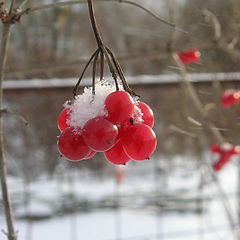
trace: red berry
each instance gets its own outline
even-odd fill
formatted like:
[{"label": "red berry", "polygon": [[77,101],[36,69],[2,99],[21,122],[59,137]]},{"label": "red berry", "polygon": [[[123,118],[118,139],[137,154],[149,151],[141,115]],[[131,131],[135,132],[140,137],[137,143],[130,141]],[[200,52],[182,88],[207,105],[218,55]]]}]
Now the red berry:
[{"label": "red berry", "polygon": [[116,125],[113,124],[104,118],[102,117],[95,117],[97,118],[90,119],[85,125],[83,129],[83,137],[86,143],[92,150],[97,151],[105,151],[111,148],[112,148],[116,141],[116,138],[118,134],[118,130]]},{"label": "red berry", "polygon": [[184,65],[185,64],[189,64],[193,62],[198,62],[201,54],[200,53],[200,52],[194,49],[191,49],[191,50],[179,52],[178,55],[178,56]]},{"label": "red berry", "polygon": [[132,116],[134,109],[134,102],[130,94],[124,91],[117,91],[108,95],[105,101],[105,107],[108,113],[107,119],[110,121],[115,124],[120,124],[126,121]]},{"label": "red berry", "polygon": [[235,154],[240,154],[240,146],[234,146],[232,150],[232,153]]},{"label": "red berry", "polygon": [[151,127],[151,129],[154,125],[154,117],[152,109],[146,104],[143,102],[138,102],[137,105],[140,109],[143,114],[142,116],[143,122],[143,123]]},{"label": "red berry", "polygon": [[220,171],[224,166],[225,165],[232,159],[232,154],[228,151],[226,152],[222,152],[220,157],[218,161],[213,164],[213,169],[216,171]]},{"label": "red berry", "polygon": [[236,99],[234,97],[234,90],[225,90],[222,95],[221,99],[221,103],[223,107],[229,107],[233,105],[236,101]]},{"label": "red berry", "polygon": [[220,153],[221,150],[220,149],[219,145],[215,144],[214,143],[211,147],[211,152],[214,153]]},{"label": "red berry", "polygon": [[157,140],[155,134],[151,128],[147,125],[143,124],[135,124],[137,125],[133,125],[124,131],[122,138],[123,147],[125,151],[128,156],[135,160],[143,160],[148,159],[152,155],[155,150],[157,144]]},{"label": "red berry", "polygon": [[82,136],[80,132],[81,129],[74,129],[73,127],[69,127],[64,130],[61,134],[58,140],[58,147],[61,154],[68,159],[72,161],[78,161],[84,159],[91,151],[84,141]]},{"label": "red berry", "polygon": [[235,104],[235,103],[239,103],[240,101],[240,91],[230,90],[225,90],[222,95],[221,99],[221,103],[223,107],[229,107]]},{"label": "red berry", "polygon": [[60,131],[62,131],[69,127],[70,127],[68,123],[67,122],[70,117],[71,111],[69,107],[67,107],[63,109],[59,115],[58,120],[58,127]]},{"label": "red berry", "polygon": [[82,159],[91,159],[96,153],[96,151],[91,150],[89,154]]},{"label": "red berry", "polygon": [[123,148],[122,143],[120,140],[114,147],[104,153],[105,156],[107,160],[114,164],[119,165],[123,165],[127,163],[127,162],[131,160],[131,159],[125,152]]}]

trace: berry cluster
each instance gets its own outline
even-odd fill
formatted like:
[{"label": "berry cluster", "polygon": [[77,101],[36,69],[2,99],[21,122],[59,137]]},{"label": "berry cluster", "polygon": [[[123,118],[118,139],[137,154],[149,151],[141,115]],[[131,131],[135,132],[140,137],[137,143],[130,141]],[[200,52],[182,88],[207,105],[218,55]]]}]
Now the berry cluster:
[{"label": "berry cluster", "polygon": [[183,64],[188,65],[186,64],[194,63],[198,62],[201,54],[200,53],[200,52],[194,49],[189,50],[185,51],[184,51],[177,53],[178,57],[179,57]]},{"label": "berry cluster", "polygon": [[235,104],[238,103],[240,103],[240,91],[238,90],[225,90],[222,95],[221,99],[221,103],[223,107],[230,107]]},{"label": "berry cluster", "polygon": [[147,159],[152,155],[156,147],[157,142],[155,134],[152,129],[154,122],[153,112],[147,104],[139,101],[134,101],[128,92],[124,91],[116,91],[107,95],[104,102],[104,115],[96,116],[87,120],[83,126],[72,126],[70,121],[73,113],[73,110],[70,105],[63,109],[58,118],[58,126],[61,132],[58,142],[58,147],[61,154],[68,159],[72,161],[78,161],[92,158],[96,152],[104,152],[106,159],[112,163],[119,165],[124,164],[131,160],[139,160],[139,161]]},{"label": "berry cluster", "polygon": [[234,146],[228,143],[225,143],[220,145],[216,144],[212,145],[211,148],[211,152],[214,154],[218,154],[219,156],[218,160],[213,164],[213,169],[216,171],[220,171],[224,166],[226,164],[230,161],[231,161],[233,156],[235,155],[239,155],[240,153],[240,146]]}]

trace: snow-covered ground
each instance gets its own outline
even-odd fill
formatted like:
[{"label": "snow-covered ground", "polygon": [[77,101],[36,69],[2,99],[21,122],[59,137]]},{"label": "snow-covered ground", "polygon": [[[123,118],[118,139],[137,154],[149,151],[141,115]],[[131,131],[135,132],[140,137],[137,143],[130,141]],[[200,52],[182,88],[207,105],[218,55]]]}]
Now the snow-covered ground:
[{"label": "snow-covered ground", "polygon": [[[119,208],[96,208],[89,211],[78,211],[71,213],[55,215],[44,220],[30,221],[17,219],[16,227],[19,232],[19,240],[50,240],[54,239],[75,240],[153,240],[160,239],[205,240],[234,239],[227,217],[220,199],[218,190],[215,184],[204,174],[205,185],[202,189],[198,187],[199,181],[199,167],[191,162],[183,161],[180,157],[174,161],[175,167],[171,167],[165,177],[156,179],[156,160],[142,162],[128,165],[125,180],[118,188],[114,177],[95,178],[86,170],[82,172],[76,172],[72,171],[70,175],[64,174],[57,178],[50,179],[44,176],[39,181],[29,184],[30,202],[25,207],[20,204],[23,198],[24,185],[19,179],[11,178],[9,182],[12,198],[15,208],[15,215],[20,216],[26,212],[34,215],[43,216],[52,215],[68,197],[74,195],[75,201],[88,201],[96,202],[103,199],[118,200]],[[236,219],[237,213],[236,201],[237,179],[237,171],[236,162],[230,162],[218,176],[222,185],[229,198],[229,205]],[[203,202],[205,211],[201,214],[191,211],[164,211],[153,204],[153,200],[165,199],[169,205],[177,203],[170,199],[176,197],[176,193],[183,207],[202,204],[195,202],[189,205],[189,199],[201,197],[208,199]],[[3,214],[0,216],[0,229],[5,228]],[[4,235],[0,232],[0,239],[4,239]]]}]

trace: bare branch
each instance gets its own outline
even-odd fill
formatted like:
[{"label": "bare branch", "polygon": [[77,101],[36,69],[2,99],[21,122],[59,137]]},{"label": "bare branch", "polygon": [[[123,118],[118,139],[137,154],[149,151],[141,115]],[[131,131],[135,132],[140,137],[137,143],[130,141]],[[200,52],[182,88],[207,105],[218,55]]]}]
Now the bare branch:
[{"label": "bare branch", "polygon": [[[226,142],[220,131],[220,129],[216,128],[208,119],[208,114],[203,107],[199,98],[192,84],[189,80],[190,80],[187,72],[185,67],[179,58],[177,54],[173,54],[173,59],[175,63],[178,67],[186,90],[199,113],[202,118],[202,124],[215,138],[218,143],[222,143]],[[234,215],[229,206],[228,198],[227,197],[215,173],[211,167],[206,164],[203,164],[203,166],[206,170],[210,177],[211,177],[219,192],[221,197],[222,204],[224,208],[234,236],[238,239],[239,239],[240,233],[238,228],[235,222]]]},{"label": "bare branch", "polygon": [[[161,17],[157,15],[148,9],[141,5],[137,3],[131,1],[125,0],[99,0],[95,2],[102,2],[106,1],[109,2],[113,2],[122,3],[134,6],[140,9],[148,14],[159,21],[170,26],[175,28],[179,31],[186,34],[188,32],[182,29],[177,27],[175,23],[168,22],[168,21]],[[35,7],[32,8],[27,10],[27,12],[24,10],[21,14],[26,12],[27,13],[33,12],[41,10],[53,8],[58,7],[63,7],[78,4],[82,4],[87,2],[87,0],[79,0],[77,1],[72,1],[62,2],[50,4],[46,4],[41,6]]]},{"label": "bare branch", "polygon": [[15,0],[12,0],[11,3],[9,10],[9,15],[11,15],[14,9],[15,4]]},{"label": "bare branch", "polygon": [[192,133],[182,129],[174,125],[170,125],[169,128],[171,130],[187,136],[194,138],[196,138],[196,135]]},{"label": "bare branch", "polygon": [[214,32],[214,41],[216,46],[220,49],[228,54],[234,59],[240,59],[240,51],[234,47],[238,39],[238,37],[234,38],[230,43],[227,42],[222,35],[221,30],[221,25],[218,19],[215,14],[206,9],[203,10],[203,14],[205,17],[205,21],[209,24],[211,24]]},{"label": "bare branch", "polygon": [[210,24],[211,24],[214,31],[214,38],[217,42],[221,37],[222,35],[220,22],[219,21],[217,17],[210,11],[206,9],[203,9],[203,14],[205,18],[205,21]]},{"label": "bare branch", "polygon": [[21,115],[17,113],[6,108],[2,108],[4,109],[0,109],[0,117],[2,117],[2,115],[7,114],[8,114],[12,115],[16,117],[22,122],[26,125],[28,125],[28,121]]},{"label": "bare branch", "polygon": [[218,143],[223,143],[226,141],[225,140],[220,132],[213,124],[209,122],[208,118],[208,114],[205,110],[189,78],[189,76],[187,72],[185,67],[179,58],[177,54],[173,54],[173,58],[175,62],[178,67],[180,73],[182,77],[182,80],[191,99],[192,99],[193,103],[198,111],[203,120],[203,123],[207,129],[216,139]]},{"label": "bare branch", "polygon": [[[3,132],[3,120],[1,116],[0,117],[0,171],[1,183],[3,202],[5,213],[6,220],[8,231],[8,239],[11,240],[16,240],[17,236],[14,227],[12,212],[8,190],[7,181],[7,170],[6,161],[4,153]],[[3,101],[3,83],[7,57],[7,52],[9,43],[11,27],[11,24],[5,24],[3,27],[2,37],[1,41],[0,68],[0,109],[2,109]]]},{"label": "bare branch", "polygon": [[23,0],[21,4],[19,6],[20,10],[21,9],[26,5],[29,0]]}]

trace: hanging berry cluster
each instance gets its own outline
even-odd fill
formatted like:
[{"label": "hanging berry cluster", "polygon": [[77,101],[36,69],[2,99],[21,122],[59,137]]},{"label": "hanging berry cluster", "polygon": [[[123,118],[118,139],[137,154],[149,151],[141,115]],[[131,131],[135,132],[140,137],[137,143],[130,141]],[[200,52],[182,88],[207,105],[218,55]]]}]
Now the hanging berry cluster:
[{"label": "hanging berry cluster", "polygon": [[96,84],[97,89],[102,90],[99,96],[92,99],[91,88],[87,88],[83,94],[78,96],[74,102],[63,109],[58,118],[58,126],[61,132],[58,142],[58,147],[61,154],[68,159],[72,161],[78,161],[90,158],[94,156],[96,152],[103,152],[107,160],[115,164],[125,164],[131,160],[142,160],[149,159],[156,147],[157,140],[152,128],[154,124],[154,118],[153,113],[148,105],[133,98],[128,92],[121,90],[109,93],[115,86],[102,82]]},{"label": "hanging berry cluster", "polygon": [[[72,161],[78,161],[92,158],[96,152],[104,152],[106,159],[115,164],[125,164],[131,160],[142,160],[149,159],[156,147],[157,142],[155,134],[151,128],[154,123],[154,119],[152,111],[149,106],[144,103],[139,101],[138,95],[129,87],[119,63],[110,49],[104,45],[97,26],[93,7],[92,0],[87,0],[90,18],[92,26],[98,47],[96,51],[93,53],[85,67],[76,85],[73,90],[74,99],[60,114],[58,121],[59,129],[62,131],[58,141],[58,147],[61,154],[68,159]],[[85,72],[93,60],[92,81],[92,87],[84,89],[84,93],[79,95],[77,94],[80,84]],[[103,77],[105,60],[106,61],[115,84],[106,83]],[[95,80],[97,65],[100,56],[100,79],[96,84]]]},{"label": "hanging berry cluster", "polygon": [[213,169],[216,171],[220,171],[227,163],[231,161],[234,155],[239,155],[240,153],[240,146],[234,146],[228,143],[225,143],[220,145],[216,144],[212,145],[211,148],[211,152],[214,154],[218,154],[218,158],[216,162],[213,165]]}]

